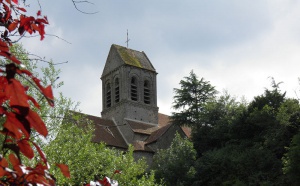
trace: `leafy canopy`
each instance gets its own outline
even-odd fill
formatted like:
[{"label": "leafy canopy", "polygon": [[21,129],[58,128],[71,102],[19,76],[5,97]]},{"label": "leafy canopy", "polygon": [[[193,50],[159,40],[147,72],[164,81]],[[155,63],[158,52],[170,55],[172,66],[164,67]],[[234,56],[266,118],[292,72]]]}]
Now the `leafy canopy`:
[{"label": "leafy canopy", "polygon": [[213,86],[207,81],[205,81],[203,77],[199,80],[195,73],[191,71],[189,76],[180,81],[180,88],[175,88],[174,91],[175,94],[173,104],[173,108],[180,112],[173,112],[171,118],[173,123],[179,125],[195,126],[196,125],[207,125],[201,119],[201,115],[205,110],[205,106],[208,101],[212,100],[215,96],[217,92]]}]

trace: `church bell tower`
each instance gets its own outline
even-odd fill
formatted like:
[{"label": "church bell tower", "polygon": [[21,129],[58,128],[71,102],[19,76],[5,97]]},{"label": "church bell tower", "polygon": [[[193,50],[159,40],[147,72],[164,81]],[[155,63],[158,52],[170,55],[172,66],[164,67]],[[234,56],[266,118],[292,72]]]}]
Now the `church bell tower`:
[{"label": "church bell tower", "polygon": [[157,125],[158,121],[157,92],[156,71],[152,64],[144,52],[134,50],[113,44],[110,49],[101,78],[102,82],[102,105],[103,111],[101,112],[102,118],[114,120],[117,125],[124,125],[124,127],[118,127],[125,135],[125,139],[127,133],[129,135],[131,129],[126,127],[125,119],[130,120]]}]

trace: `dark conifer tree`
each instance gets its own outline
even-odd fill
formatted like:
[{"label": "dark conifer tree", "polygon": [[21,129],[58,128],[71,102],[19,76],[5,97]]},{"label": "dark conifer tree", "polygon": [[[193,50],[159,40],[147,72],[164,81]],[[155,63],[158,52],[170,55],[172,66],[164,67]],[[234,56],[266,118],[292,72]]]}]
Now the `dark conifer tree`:
[{"label": "dark conifer tree", "polygon": [[205,81],[204,78],[199,79],[193,71],[191,71],[189,76],[180,81],[180,88],[175,88],[174,91],[175,95],[174,97],[173,108],[179,112],[173,112],[171,118],[173,123],[181,126],[185,125],[190,126],[202,125],[206,125],[205,121],[201,121],[201,113],[205,112],[205,104],[210,100],[214,98],[217,92],[214,86],[211,85],[209,81]]}]

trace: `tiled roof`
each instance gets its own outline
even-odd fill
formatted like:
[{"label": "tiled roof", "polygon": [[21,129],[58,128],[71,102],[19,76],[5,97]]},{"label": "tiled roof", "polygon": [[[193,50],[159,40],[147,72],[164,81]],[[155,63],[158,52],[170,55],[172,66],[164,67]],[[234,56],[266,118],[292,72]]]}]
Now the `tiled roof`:
[{"label": "tiled roof", "polygon": [[191,138],[191,128],[189,127],[184,126],[182,127],[181,127],[183,131],[188,138]]},{"label": "tiled roof", "polygon": [[146,146],[146,142],[142,141],[135,141],[133,144],[134,150],[136,151],[140,151],[155,152],[153,150]]},{"label": "tiled roof", "polygon": [[137,121],[136,121],[125,119],[126,121],[130,126],[132,130],[136,133],[147,134],[149,135],[154,131],[158,129],[158,126],[152,125],[154,124],[149,124]]},{"label": "tiled roof", "polygon": [[122,59],[125,64],[141,68],[145,69],[156,72],[152,64],[144,52],[142,52],[130,49],[122,46],[117,45],[113,44],[115,45],[111,45],[117,49],[118,53]]},{"label": "tiled roof", "polygon": [[146,141],[146,144],[149,144],[154,142],[158,140],[171,126],[171,124],[167,124],[169,125],[166,125],[157,130],[152,133]]},{"label": "tiled roof", "polygon": [[166,125],[170,124],[170,120],[169,116],[161,113],[158,113],[158,123],[160,127],[166,126]]},{"label": "tiled roof", "polygon": [[85,114],[81,113],[76,113],[82,115],[88,119],[92,121],[95,126],[94,136],[92,141],[98,143],[103,142],[107,144],[105,145],[128,149],[128,146],[117,128],[117,127],[113,121],[104,119],[103,118]]},{"label": "tiled roof", "polygon": [[[141,151],[154,152],[146,145],[155,142],[162,136],[166,133],[166,131],[173,125],[169,121],[169,116],[159,113],[158,116],[158,125],[150,124],[133,120],[125,119],[128,125],[132,128],[133,132],[138,133],[149,135],[149,137],[144,141],[135,141],[133,144],[135,151]],[[95,126],[95,130],[94,134],[93,141],[97,143],[103,142],[110,146],[127,149],[129,147],[117,127],[115,123],[111,120],[104,119],[100,117],[74,112],[72,112],[80,115],[92,121]],[[191,132],[189,127],[181,127],[185,134],[189,137]]]},{"label": "tiled roof", "polygon": [[[158,113],[158,119],[159,127],[162,127],[167,125],[170,124],[170,120],[169,116],[164,114]],[[192,128],[188,127],[182,126],[184,127],[181,127],[186,136],[189,138],[191,137],[191,129]]]},{"label": "tiled roof", "polygon": [[157,127],[155,125],[142,122],[138,121],[131,120],[127,119],[125,119],[128,124],[129,124],[132,129],[139,129],[146,130],[153,127]]}]

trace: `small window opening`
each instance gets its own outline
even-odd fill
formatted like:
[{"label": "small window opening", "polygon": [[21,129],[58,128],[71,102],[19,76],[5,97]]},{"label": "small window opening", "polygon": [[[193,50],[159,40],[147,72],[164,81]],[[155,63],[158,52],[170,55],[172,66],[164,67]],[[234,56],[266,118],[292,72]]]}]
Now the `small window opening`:
[{"label": "small window opening", "polygon": [[120,91],[119,86],[119,80],[120,79],[116,78],[115,83],[115,101],[117,104],[120,100],[120,96],[119,89]]},{"label": "small window opening", "polygon": [[107,108],[111,107],[111,87],[109,82],[106,87],[106,106]]},{"label": "small window opening", "polygon": [[149,83],[150,82],[146,81],[144,83],[144,103],[146,104],[150,104],[150,88]]},{"label": "small window opening", "polygon": [[136,101],[137,101],[137,82],[135,77],[132,77],[131,82],[131,100]]}]

